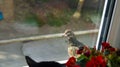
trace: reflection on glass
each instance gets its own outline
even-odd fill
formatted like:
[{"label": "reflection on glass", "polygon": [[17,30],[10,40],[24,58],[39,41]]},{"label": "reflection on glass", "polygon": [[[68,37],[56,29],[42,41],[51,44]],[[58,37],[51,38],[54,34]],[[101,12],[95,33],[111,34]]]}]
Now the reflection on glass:
[{"label": "reflection on glass", "polygon": [[[60,33],[64,32],[65,29],[71,29],[75,31],[85,30],[94,29],[98,29],[99,27],[101,17],[102,9],[103,11],[104,1],[100,0],[91,0],[93,1],[85,0],[49,0],[13,0],[1,0],[2,2],[0,5],[1,6],[0,9],[3,13],[4,17],[4,20],[0,21],[1,23],[0,29],[2,30],[0,35],[0,39],[17,38],[26,36],[41,35],[49,34]],[[4,34],[4,37],[1,36],[3,36]],[[4,24],[4,28],[3,26]],[[7,35],[6,33],[7,31]]]},{"label": "reflection on glass", "polygon": [[[45,36],[57,34],[62,33],[67,29],[71,29],[73,31],[78,32],[80,33],[76,36],[78,40],[79,40],[83,43],[91,47],[93,47],[95,44],[98,33],[96,32],[89,33],[90,30],[99,30],[100,23],[103,9],[104,7],[104,0],[0,0],[0,17],[2,17],[2,19],[0,19],[0,40],[10,40],[16,38],[22,38],[27,37],[29,38],[27,40],[31,39],[29,37],[32,36]],[[3,64],[9,64],[10,59],[11,60],[17,60],[19,61],[15,61],[21,64],[22,66],[25,65],[26,65],[24,60],[23,59],[23,55],[29,55],[35,59],[39,61],[42,60],[51,60],[51,59],[59,61],[60,60],[64,60],[68,58],[67,49],[67,43],[65,42],[65,38],[60,35],[59,35],[58,36],[47,39],[42,39],[38,41],[28,41],[17,43],[8,44],[0,46],[0,58],[2,61],[0,59],[0,63],[1,62],[7,62]],[[80,35],[82,31],[87,31],[87,34],[84,34]],[[0,67],[7,67],[6,65],[0,64]],[[13,67],[14,67],[14,64],[10,66]],[[60,36],[60,38],[55,38],[58,37]],[[10,65],[13,62],[11,61]],[[24,62],[24,63],[22,62],[23,60]],[[22,51],[21,49],[22,46]],[[42,58],[39,57],[41,56]]]}]

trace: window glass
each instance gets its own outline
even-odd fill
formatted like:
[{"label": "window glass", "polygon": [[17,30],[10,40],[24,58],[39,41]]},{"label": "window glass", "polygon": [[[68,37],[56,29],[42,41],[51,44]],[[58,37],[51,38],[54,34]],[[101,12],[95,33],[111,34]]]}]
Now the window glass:
[{"label": "window glass", "polygon": [[67,51],[68,45],[69,43],[65,41],[67,40],[64,36],[63,38],[63,34],[66,29],[70,29],[74,32],[76,37],[77,37],[77,40],[84,44],[89,46],[90,47],[94,47],[94,46],[96,43],[98,35],[98,32],[100,28],[101,20],[102,15],[104,6],[105,0],[0,0],[0,48],[0,67],[22,67],[27,65],[25,60],[23,56],[27,55],[31,57],[35,60],[39,62],[40,61],[46,60],[60,61],[68,59],[68,55]]},{"label": "window glass", "polygon": [[3,21],[1,18],[0,34],[0,38],[1,40],[6,39],[11,39],[15,38],[32,36],[37,35],[42,35],[59,33],[63,33],[66,29],[70,29],[74,31],[81,31],[85,30],[98,29],[99,27],[101,17],[104,4],[104,0],[91,0],[93,1],[85,0],[63,0],[65,1],[61,0],[14,0],[16,1],[12,0],[9,1],[5,0],[0,0],[1,1],[0,8],[0,12],[2,12],[4,19],[3,17]]}]

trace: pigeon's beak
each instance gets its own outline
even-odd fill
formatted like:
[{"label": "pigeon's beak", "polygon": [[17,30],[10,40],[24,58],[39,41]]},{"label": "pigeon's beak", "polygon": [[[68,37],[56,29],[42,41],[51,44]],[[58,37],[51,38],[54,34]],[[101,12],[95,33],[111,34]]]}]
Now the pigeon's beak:
[{"label": "pigeon's beak", "polygon": [[66,37],[65,33],[64,35],[63,33],[62,37]]},{"label": "pigeon's beak", "polygon": [[65,37],[69,36],[68,35],[64,33],[62,36]]}]

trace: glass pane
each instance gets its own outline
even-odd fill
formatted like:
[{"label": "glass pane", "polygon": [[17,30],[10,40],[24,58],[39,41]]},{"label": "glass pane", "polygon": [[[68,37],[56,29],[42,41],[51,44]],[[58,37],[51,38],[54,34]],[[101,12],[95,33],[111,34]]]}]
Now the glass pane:
[{"label": "glass pane", "polygon": [[103,10],[104,6],[104,1],[106,0],[0,0],[0,48],[0,67],[22,67],[27,65],[25,60],[24,57],[26,55],[30,56],[32,58],[36,61],[62,61],[68,59],[69,56],[67,51],[68,47],[68,42],[66,42],[67,38],[63,37],[63,34],[66,29],[71,29],[75,34],[78,40],[79,41],[85,45],[92,47],[96,44],[98,33],[99,28],[101,20]]},{"label": "glass pane", "polygon": [[[63,0],[65,1],[59,0],[33,0],[12,0],[8,1],[6,0],[0,0],[1,2],[0,7],[0,11],[3,15],[4,18],[3,19],[1,18],[0,34],[0,38],[1,40],[6,39],[11,39],[15,38],[31,36],[38,35],[44,35],[49,34],[62,33],[68,28],[73,30],[74,31],[80,31],[94,29],[98,29],[99,27],[101,16],[101,15],[103,8],[104,0],[91,0],[93,1],[85,0],[86,1],[82,0],[79,3],[79,0]],[[94,6],[95,5],[97,6]]]}]

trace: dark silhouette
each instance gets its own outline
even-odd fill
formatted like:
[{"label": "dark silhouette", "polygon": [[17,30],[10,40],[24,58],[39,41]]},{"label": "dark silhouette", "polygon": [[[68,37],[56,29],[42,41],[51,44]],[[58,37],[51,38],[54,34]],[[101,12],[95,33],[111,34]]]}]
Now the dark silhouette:
[{"label": "dark silhouette", "polygon": [[65,65],[63,64],[57,63],[59,62],[51,61],[46,61],[36,62],[28,56],[25,56],[26,61],[29,67],[65,67]]}]

